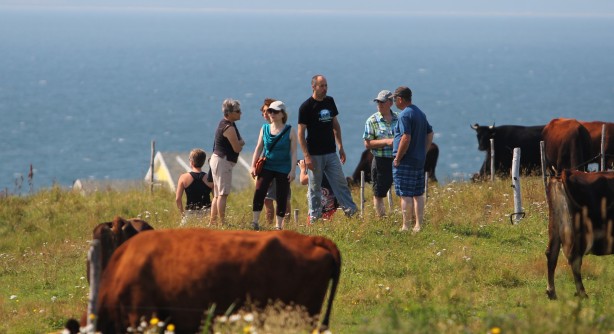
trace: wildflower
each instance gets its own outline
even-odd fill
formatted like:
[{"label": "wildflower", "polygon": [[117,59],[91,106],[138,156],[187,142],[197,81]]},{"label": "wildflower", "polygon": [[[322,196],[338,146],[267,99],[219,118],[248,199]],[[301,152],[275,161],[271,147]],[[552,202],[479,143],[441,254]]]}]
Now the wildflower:
[{"label": "wildflower", "polygon": [[499,334],[501,333],[501,329],[498,327],[494,327],[490,329],[489,334]]},{"label": "wildflower", "polygon": [[158,324],[159,320],[157,317],[153,317],[150,321],[150,324],[154,326]]},{"label": "wildflower", "polygon": [[173,331],[174,333],[175,327],[173,324],[169,324],[167,327],[168,332],[169,331]]},{"label": "wildflower", "polygon": [[250,313],[244,315],[243,320],[247,322],[253,322],[254,320],[254,315]]},{"label": "wildflower", "polygon": [[252,326],[250,325],[246,326],[243,329],[243,333],[246,334],[251,333],[252,329]]},{"label": "wildflower", "polygon": [[11,300],[17,299],[17,295],[11,295],[10,297],[10,301]]},{"label": "wildflower", "polygon": [[241,318],[241,316],[237,314],[234,314],[229,317],[229,322],[236,322],[240,320]]},{"label": "wildflower", "polygon": [[57,298],[56,296],[52,296],[51,299],[52,302],[54,302],[58,299]]}]

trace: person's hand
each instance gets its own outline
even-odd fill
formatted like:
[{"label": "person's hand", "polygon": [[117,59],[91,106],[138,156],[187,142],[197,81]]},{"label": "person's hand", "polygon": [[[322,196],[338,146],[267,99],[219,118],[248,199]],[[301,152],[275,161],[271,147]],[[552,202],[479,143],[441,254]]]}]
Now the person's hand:
[{"label": "person's hand", "polygon": [[398,167],[399,165],[399,161],[395,158],[393,161],[393,165],[394,167]]},{"label": "person's hand", "polygon": [[294,181],[296,176],[295,174],[297,173],[293,172],[290,172],[287,177],[288,178],[288,182],[290,183]]},{"label": "person's hand", "polygon": [[255,179],[257,175],[256,176],[255,166],[252,166],[250,170],[250,175],[253,176],[251,177]]},{"label": "person's hand", "polygon": [[315,167],[310,156],[306,156],[304,159],[304,163],[307,168],[308,169],[313,171],[314,169],[315,171]]},{"label": "person's hand", "polygon": [[343,148],[342,146],[340,149],[339,147],[339,152],[340,160],[342,164],[345,164],[346,160],[346,156]]}]

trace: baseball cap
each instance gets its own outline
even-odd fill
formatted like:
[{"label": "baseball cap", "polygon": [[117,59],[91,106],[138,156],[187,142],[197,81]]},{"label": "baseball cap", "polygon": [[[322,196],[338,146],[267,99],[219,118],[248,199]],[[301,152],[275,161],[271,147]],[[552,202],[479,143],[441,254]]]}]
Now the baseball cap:
[{"label": "baseball cap", "polygon": [[281,111],[286,111],[286,107],[284,103],[281,101],[274,101],[269,105],[268,109],[271,109]]},{"label": "baseball cap", "polygon": [[392,97],[392,93],[388,90],[384,90],[380,91],[376,98],[372,101],[376,102],[378,101],[380,102],[384,102],[391,99]]}]

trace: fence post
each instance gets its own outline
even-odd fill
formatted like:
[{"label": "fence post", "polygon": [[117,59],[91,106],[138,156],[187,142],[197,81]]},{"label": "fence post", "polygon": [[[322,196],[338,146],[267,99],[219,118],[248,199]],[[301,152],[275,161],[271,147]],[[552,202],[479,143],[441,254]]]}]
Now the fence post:
[{"label": "fence post", "polygon": [[299,225],[298,224],[299,218],[299,211],[298,209],[294,209],[294,220],[295,224]]},{"label": "fence post", "polygon": [[153,195],[154,185],[154,169],[155,149],[155,140],[152,140],[151,145],[151,153],[150,168],[151,172],[150,177],[150,191]]},{"label": "fence post", "polygon": [[90,286],[88,306],[87,317],[87,333],[95,333],[97,317],[97,311],[96,307],[98,296],[101,266],[101,259],[100,240],[93,240],[89,250],[88,255],[90,270]]},{"label": "fence post", "polygon": [[490,146],[491,164],[490,168],[491,172],[491,181],[494,181],[495,179],[495,155],[494,142],[494,138],[491,138],[490,141]]},{"label": "fence post", "polygon": [[517,147],[513,150],[512,173],[512,179],[514,191],[514,203],[513,224],[517,224],[523,218],[524,214],[522,210],[522,205],[520,187],[520,174],[519,176],[520,165],[521,149]]},{"label": "fence post", "polygon": [[602,172],[606,170],[605,167],[606,160],[605,157],[605,143],[606,129],[606,125],[604,124],[602,125],[601,140],[601,148],[600,146],[601,152],[601,164],[600,171],[602,171]]},{"label": "fence post", "polygon": [[365,172],[363,171],[361,171],[360,182],[360,211],[361,217],[364,217],[364,197],[365,177]]}]

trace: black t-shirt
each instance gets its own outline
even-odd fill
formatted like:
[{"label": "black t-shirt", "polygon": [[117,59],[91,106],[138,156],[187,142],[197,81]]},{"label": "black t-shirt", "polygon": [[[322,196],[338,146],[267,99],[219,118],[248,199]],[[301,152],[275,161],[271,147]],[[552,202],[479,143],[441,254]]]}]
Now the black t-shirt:
[{"label": "black t-shirt", "polygon": [[327,95],[323,101],[318,101],[311,97],[306,100],[299,108],[299,116],[298,123],[306,125],[307,134],[306,138],[309,154],[316,155],[328,154],[336,152],[336,147],[333,128],[333,118],[339,114],[333,98]]}]

